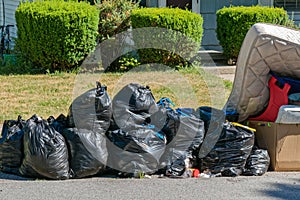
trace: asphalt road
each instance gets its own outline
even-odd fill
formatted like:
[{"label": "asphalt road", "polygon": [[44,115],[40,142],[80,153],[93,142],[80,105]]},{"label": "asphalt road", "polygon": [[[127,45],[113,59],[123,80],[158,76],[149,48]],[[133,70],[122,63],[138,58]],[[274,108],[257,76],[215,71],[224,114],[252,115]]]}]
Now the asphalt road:
[{"label": "asphalt road", "polygon": [[12,175],[0,174],[0,199],[7,200],[33,200],[37,199],[42,200],[53,200],[62,199],[66,200],[105,199],[150,199],[157,200],[162,199],[166,200],[171,199],[185,199],[189,200],[194,199],[204,199],[208,200],[223,199],[256,199],[263,200],[267,199],[292,200],[300,200],[300,172],[268,172],[262,176],[258,177],[250,176],[204,178],[192,178],[182,179],[162,178],[140,179],[101,178],[97,177],[82,179],[73,179],[60,181],[42,180],[28,180]]}]

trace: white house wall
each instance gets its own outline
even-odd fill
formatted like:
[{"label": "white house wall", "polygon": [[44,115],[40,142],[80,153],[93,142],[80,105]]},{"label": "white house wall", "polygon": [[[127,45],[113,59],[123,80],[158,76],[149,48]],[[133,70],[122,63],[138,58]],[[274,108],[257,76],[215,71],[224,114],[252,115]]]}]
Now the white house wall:
[{"label": "white house wall", "polygon": [[295,22],[293,23],[299,27],[300,27],[300,11],[288,11],[288,12],[290,19],[291,19]]},{"label": "white house wall", "polygon": [[1,17],[0,24],[3,25],[3,14],[2,1],[4,1],[5,13],[5,25],[11,24],[9,25],[14,25],[14,27],[10,28],[11,38],[16,38],[17,36],[17,30],[15,18],[15,12],[20,3],[20,0],[0,0],[1,8],[0,12],[1,14],[0,19]]}]

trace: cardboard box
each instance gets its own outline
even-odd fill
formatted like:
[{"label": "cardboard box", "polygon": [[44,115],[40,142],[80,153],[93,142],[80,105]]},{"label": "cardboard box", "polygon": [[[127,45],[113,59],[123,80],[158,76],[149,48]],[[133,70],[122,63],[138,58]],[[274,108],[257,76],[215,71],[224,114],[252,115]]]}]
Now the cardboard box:
[{"label": "cardboard box", "polygon": [[267,149],[270,157],[271,162],[270,165],[270,169],[276,171],[300,171],[300,124],[281,124],[269,122],[253,121],[249,121],[248,126],[256,129],[255,135],[258,147],[263,149]]}]

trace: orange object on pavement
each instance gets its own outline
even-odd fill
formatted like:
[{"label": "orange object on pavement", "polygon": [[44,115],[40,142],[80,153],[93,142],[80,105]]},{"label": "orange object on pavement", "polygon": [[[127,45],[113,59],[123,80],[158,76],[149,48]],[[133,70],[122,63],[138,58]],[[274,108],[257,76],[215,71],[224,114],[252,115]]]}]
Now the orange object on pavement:
[{"label": "orange object on pavement", "polygon": [[192,177],[198,178],[200,173],[201,172],[197,169],[194,169],[193,172]]}]

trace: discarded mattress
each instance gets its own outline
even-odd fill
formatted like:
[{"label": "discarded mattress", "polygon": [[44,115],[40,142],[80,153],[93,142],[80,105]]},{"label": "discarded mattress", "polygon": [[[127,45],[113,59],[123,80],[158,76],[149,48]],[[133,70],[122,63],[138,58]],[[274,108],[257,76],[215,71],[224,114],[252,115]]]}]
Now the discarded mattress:
[{"label": "discarded mattress", "polygon": [[257,115],[262,112],[268,103],[269,97],[269,93],[268,82],[271,76],[270,71],[282,76],[300,79],[300,31],[280,26],[261,23],[257,23],[251,27],[245,38],[239,54],[236,66],[236,71],[232,91],[224,108],[227,112],[237,112],[239,116],[237,121],[241,122],[247,119],[248,117]]}]

